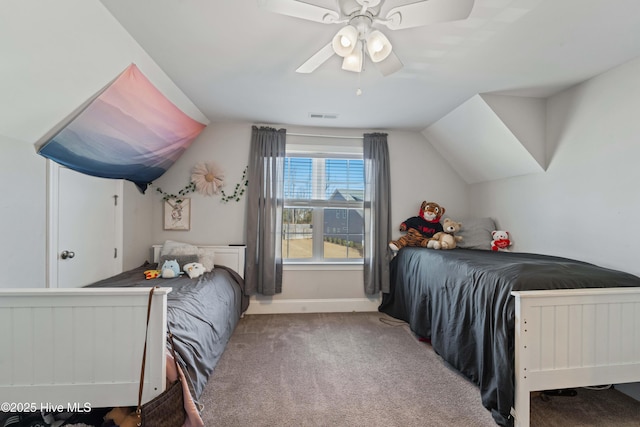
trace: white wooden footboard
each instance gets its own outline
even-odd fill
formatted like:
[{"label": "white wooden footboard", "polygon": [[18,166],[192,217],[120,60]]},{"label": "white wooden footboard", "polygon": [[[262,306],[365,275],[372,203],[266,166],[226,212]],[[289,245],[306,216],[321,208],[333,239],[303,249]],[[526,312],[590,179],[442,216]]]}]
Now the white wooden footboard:
[{"label": "white wooden footboard", "polygon": [[[137,404],[141,360],[144,341],[149,288],[82,288],[78,289],[0,289],[0,402],[32,405],[27,411],[56,408],[85,410],[89,407],[129,406]],[[146,371],[143,401],[148,401],[164,390],[166,373],[165,347],[167,296],[172,288],[159,288],[154,293],[149,330]]]},{"label": "white wooden footboard", "polygon": [[575,289],[546,291],[517,291],[512,293],[515,297],[515,404],[514,412],[516,426],[528,426],[530,417],[530,392],[543,390],[640,381],[640,288]]}]

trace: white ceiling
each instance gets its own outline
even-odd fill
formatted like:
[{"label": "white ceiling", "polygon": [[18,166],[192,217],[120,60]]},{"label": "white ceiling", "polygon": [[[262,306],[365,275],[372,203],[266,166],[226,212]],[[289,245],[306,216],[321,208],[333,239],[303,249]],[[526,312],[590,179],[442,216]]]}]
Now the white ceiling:
[{"label": "white ceiling", "polygon": [[[605,71],[640,55],[640,0],[477,0],[468,20],[396,31],[380,28],[390,40],[405,68],[385,78],[367,61],[361,75],[342,70],[340,59],[336,55],[311,74],[298,74],[294,70],[330,41],[341,25],[328,25],[276,14],[259,8],[257,0],[100,0],[104,5],[167,74],[211,121],[247,121],[256,123],[359,128],[422,130],[478,93],[499,93],[544,97]],[[416,2],[412,0],[385,0],[383,8]],[[305,0],[316,5],[335,7],[336,0]],[[309,118],[310,113],[337,114],[335,119]],[[362,89],[362,96],[355,95],[358,88]]]}]

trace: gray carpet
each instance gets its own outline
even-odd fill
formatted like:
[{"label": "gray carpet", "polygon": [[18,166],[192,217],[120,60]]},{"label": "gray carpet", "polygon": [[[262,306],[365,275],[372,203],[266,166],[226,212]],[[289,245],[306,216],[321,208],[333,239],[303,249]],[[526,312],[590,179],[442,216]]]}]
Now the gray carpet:
[{"label": "gray carpet", "polygon": [[[329,314],[251,315],[241,320],[201,398],[204,405],[203,417],[206,426],[405,426],[496,426],[489,412],[482,406],[478,388],[446,365],[433,351],[429,345],[418,341],[405,324],[380,313],[333,313]],[[640,403],[615,390],[595,391],[580,389],[578,397],[555,397],[545,403],[537,395],[532,395],[532,426],[640,426]]]}]

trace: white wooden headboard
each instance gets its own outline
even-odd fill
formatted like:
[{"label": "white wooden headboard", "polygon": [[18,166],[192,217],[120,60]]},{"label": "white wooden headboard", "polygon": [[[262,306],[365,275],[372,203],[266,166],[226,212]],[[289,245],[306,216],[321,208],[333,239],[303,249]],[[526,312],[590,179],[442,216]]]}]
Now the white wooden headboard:
[{"label": "white wooden headboard", "polygon": [[[198,248],[210,250],[214,252],[214,260],[215,264],[225,266],[233,269],[244,279],[245,263],[245,246],[233,246],[211,245],[196,245]],[[157,262],[160,257],[160,253],[163,246],[161,245],[153,245],[153,261]]]}]

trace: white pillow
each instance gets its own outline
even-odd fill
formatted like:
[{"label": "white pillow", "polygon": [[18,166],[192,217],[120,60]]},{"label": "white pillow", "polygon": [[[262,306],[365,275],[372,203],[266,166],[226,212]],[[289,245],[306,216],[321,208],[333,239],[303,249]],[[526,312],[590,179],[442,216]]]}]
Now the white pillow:
[{"label": "white pillow", "polygon": [[199,263],[203,265],[206,271],[209,272],[213,270],[215,261],[215,253],[213,249],[207,248],[201,248],[187,243],[168,240],[163,244],[160,254],[160,257],[168,255],[174,256],[193,255],[197,255]]},{"label": "white pillow", "polygon": [[193,255],[198,253],[198,249],[196,246],[186,243],[169,240],[164,242],[164,243],[159,256],[166,255]]},{"label": "white pillow", "polygon": [[203,265],[205,270],[208,272],[212,271],[214,269],[215,259],[215,253],[213,249],[207,248],[198,248],[198,262]]}]

